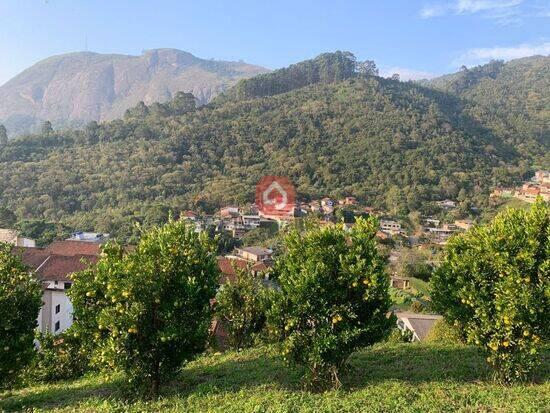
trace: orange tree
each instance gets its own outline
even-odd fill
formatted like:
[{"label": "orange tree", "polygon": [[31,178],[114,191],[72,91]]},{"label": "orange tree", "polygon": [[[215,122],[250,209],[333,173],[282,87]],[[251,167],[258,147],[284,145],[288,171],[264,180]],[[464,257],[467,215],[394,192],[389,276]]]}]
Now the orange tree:
[{"label": "orange tree", "polygon": [[435,308],[443,314],[447,320],[458,327],[468,342],[483,347],[488,363],[494,368],[498,378],[504,382],[510,382],[526,378],[538,361],[538,347],[549,337],[550,321],[550,208],[540,200],[528,211],[509,209],[499,214],[490,224],[477,227],[464,234],[452,238],[447,245],[444,261],[432,278],[432,296]]},{"label": "orange tree", "polygon": [[252,273],[251,268],[241,268],[234,266],[235,276],[234,280],[229,280],[221,287],[216,296],[216,314],[222,322],[227,331],[230,345],[234,348],[238,349],[251,346],[257,336],[263,329],[265,322],[265,314],[267,298],[266,288],[262,283],[261,276],[257,276]]},{"label": "orange tree", "polygon": [[275,264],[274,273],[280,286],[280,292],[276,294],[268,315],[270,326],[277,328],[283,327],[282,352],[287,362],[304,366],[308,369],[305,378],[306,384],[315,388],[336,387],[340,385],[338,374],[351,354],[358,348],[367,346],[383,339],[389,332],[393,324],[393,319],[387,315],[391,302],[389,294],[389,279],[384,270],[384,262],[378,252],[375,237],[378,225],[376,220],[359,218],[349,234],[340,224],[323,228],[313,227],[302,233],[291,229],[284,239],[282,255]]},{"label": "orange tree", "polygon": [[161,383],[175,374],[185,361],[189,360],[204,349],[211,320],[210,300],[214,297],[218,283],[219,275],[215,253],[217,245],[205,233],[197,234],[193,228],[180,221],[171,221],[165,226],[154,228],[143,234],[135,250],[127,253],[119,245],[113,244],[106,245],[96,266],[74,275],[74,286],[70,291],[76,321],[74,334],[80,335],[92,353],[92,363],[109,370],[122,370],[133,388],[150,397],[157,397]]},{"label": "orange tree", "polygon": [[13,254],[11,245],[0,243],[0,387],[8,385],[16,377],[19,372],[31,359],[34,353],[33,339],[41,303],[41,288],[39,283],[17,256]]}]

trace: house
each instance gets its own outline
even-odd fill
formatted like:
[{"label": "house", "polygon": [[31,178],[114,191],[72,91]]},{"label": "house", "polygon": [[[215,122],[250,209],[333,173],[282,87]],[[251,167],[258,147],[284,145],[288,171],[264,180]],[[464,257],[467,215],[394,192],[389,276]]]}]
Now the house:
[{"label": "house", "polygon": [[72,286],[72,282],[69,277],[72,273],[83,270],[97,261],[97,256],[78,255],[68,256],[49,255],[44,261],[36,270],[36,275],[43,285],[43,293],[42,298],[43,304],[40,310],[38,318],[38,328],[41,333],[49,332],[54,334],[58,334],[68,329],[73,324],[73,306],[66,292]]},{"label": "house", "polygon": [[423,314],[408,312],[396,312],[395,314],[397,318],[397,327],[402,331],[408,331],[412,333],[412,341],[423,341],[438,320],[442,319],[442,315],[430,314]]},{"label": "house", "polygon": [[191,211],[182,211],[180,215],[180,219],[185,220],[193,221],[193,222],[197,221],[198,216],[195,212]]},{"label": "house", "polygon": [[526,202],[533,203],[541,193],[540,186],[528,183],[525,183],[516,193],[516,198],[520,199]]},{"label": "house", "polygon": [[269,261],[272,257],[272,250],[266,248],[255,246],[249,247],[236,248],[237,256],[248,261],[253,262]]},{"label": "house", "polygon": [[396,221],[392,220],[380,220],[380,229],[391,234],[396,234],[400,233],[402,228],[400,223]]},{"label": "house", "polygon": [[443,226],[439,228],[427,227],[425,229],[426,232],[430,234],[434,235],[441,239],[445,239],[449,237],[458,231],[458,227],[454,224],[443,224]]},{"label": "house", "polygon": [[437,205],[442,208],[447,209],[452,209],[456,207],[456,202],[452,200],[447,199],[442,201],[437,201]]},{"label": "house", "polygon": [[410,279],[408,278],[395,276],[391,276],[390,279],[390,286],[394,288],[400,289],[402,290],[410,288]]},{"label": "house", "polygon": [[310,211],[313,212],[317,212],[321,211],[321,205],[319,201],[312,201],[309,203]]},{"label": "house", "polygon": [[[69,275],[75,272],[83,270],[91,264],[97,262],[99,250],[99,244],[77,241],[59,241],[46,248],[39,248],[17,247],[13,248],[13,254],[18,255],[26,266],[34,271],[43,288],[42,299],[43,303],[38,316],[38,328],[40,332],[49,332],[56,334],[63,332],[72,325],[72,305],[66,292],[73,285]],[[70,250],[69,246],[85,246],[80,250],[76,249]],[[52,252],[53,250],[65,253],[65,255]],[[80,253],[87,249],[91,254]]]},{"label": "house", "polygon": [[222,208],[221,208],[219,213],[222,219],[225,218],[229,218],[234,216],[238,216],[240,213],[239,207],[235,206],[227,206]]},{"label": "house", "polygon": [[535,172],[534,181],[538,182],[539,183],[550,183],[550,171],[540,170]]},{"label": "house", "polygon": [[110,234],[104,233],[99,233],[79,231],[80,232],[75,232],[66,240],[71,241],[77,241],[97,243],[103,243],[109,241]]},{"label": "house", "polygon": [[42,299],[43,303],[38,316],[38,328],[40,332],[49,332],[56,334],[63,332],[72,325],[72,305],[66,292],[72,285],[70,274],[83,270],[92,264],[96,263],[100,252],[100,243],[87,241],[66,240],[64,241],[56,241],[45,248],[17,247],[13,248],[13,254],[18,255],[24,263],[33,271],[43,287]]},{"label": "house", "polygon": [[341,205],[357,205],[358,203],[358,202],[356,198],[352,196],[349,196],[339,200],[338,203]]},{"label": "house", "polygon": [[468,230],[474,226],[474,222],[472,220],[468,219],[464,219],[460,220],[455,220],[454,225],[458,228],[465,230]]},{"label": "house", "polygon": [[321,200],[321,206],[324,213],[329,214],[333,213],[334,209],[334,203],[332,199],[327,197],[326,197]]},{"label": "house", "polygon": [[74,240],[65,240],[63,241],[56,241],[52,242],[49,246],[44,249],[48,254],[68,256],[79,255],[99,255],[101,245],[98,243],[76,241]]},{"label": "house", "polygon": [[218,264],[221,274],[220,284],[224,284],[229,281],[234,281],[236,276],[235,269],[244,269],[249,268],[253,275],[257,276],[261,274],[267,274],[271,268],[270,262],[257,262],[252,264],[250,261],[236,257],[226,256],[228,257],[218,257]]},{"label": "house", "polygon": [[11,244],[20,247],[35,247],[36,243],[34,239],[29,238],[21,236],[18,231],[10,229],[0,229],[0,242]]},{"label": "house", "polygon": [[507,198],[513,197],[514,193],[514,190],[510,188],[503,188],[499,187],[494,189],[492,193],[491,192],[490,197],[496,198],[500,197]]},{"label": "house", "polygon": [[260,227],[260,223],[261,219],[259,215],[243,215],[241,216],[242,220],[242,224],[244,225],[245,229],[254,229]]},{"label": "house", "polygon": [[440,220],[438,219],[430,218],[426,218],[424,221],[424,222],[427,226],[434,227],[439,227],[440,223]]}]

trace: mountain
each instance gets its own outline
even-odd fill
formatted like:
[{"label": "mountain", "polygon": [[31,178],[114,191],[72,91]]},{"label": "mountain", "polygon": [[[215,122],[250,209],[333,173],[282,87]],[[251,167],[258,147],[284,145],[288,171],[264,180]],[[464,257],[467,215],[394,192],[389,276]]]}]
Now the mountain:
[{"label": "mountain", "polygon": [[203,105],[241,79],[267,72],[265,68],[240,62],[231,62],[200,59],[189,53],[173,49],[146,50],[141,56],[111,55],[82,52],[51,57],[34,65],[0,87],[0,123],[4,123],[12,136],[35,129],[43,120],[50,120],[55,127],[78,127],[92,120],[101,121],[114,119],[122,116],[125,110],[141,101],[148,103],[169,101],[177,91],[191,92]]},{"label": "mountain", "polygon": [[460,72],[430,80],[426,85],[456,96],[463,102],[463,112],[486,126],[503,140],[531,159],[531,163],[546,164],[550,163],[550,56],[533,56],[507,62],[493,61],[488,64],[468,69],[464,68]]},{"label": "mountain", "polygon": [[[136,235],[132,222],[139,221],[145,226],[165,221],[169,210],[178,211],[189,209],[211,212],[225,203],[253,202],[255,185],[263,175],[286,175],[293,181],[301,199],[353,195],[363,202],[403,217],[414,210],[427,214],[438,213],[435,201],[447,198],[459,200],[458,214],[468,215],[472,204],[482,208],[488,205],[490,188],[495,184],[516,185],[532,173],[531,162],[540,150],[526,144],[534,153],[520,151],[495,129],[474,116],[463,99],[456,94],[411,82],[402,82],[356,72],[351,76],[334,76],[299,88],[289,70],[262,76],[258,96],[239,99],[233,88],[210,104],[195,108],[188,95],[180,94],[165,104],[139,105],[127,111],[124,118],[89,126],[82,130],[67,130],[17,138],[0,149],[0,198],[3,205],[16,213],[18,219],[38,218],[80,229],[108,232],[127,240]],[[348,67],[354,62],[353,56],[342,66],[342,54],[333,53],[317,61],[329,73],[339,73],[337,68]],[[266,96],[262,90],[276,90],[275,84],[289,91]],[[321,66],[314,67],[307,63],[313,74],[322,72]]]}]

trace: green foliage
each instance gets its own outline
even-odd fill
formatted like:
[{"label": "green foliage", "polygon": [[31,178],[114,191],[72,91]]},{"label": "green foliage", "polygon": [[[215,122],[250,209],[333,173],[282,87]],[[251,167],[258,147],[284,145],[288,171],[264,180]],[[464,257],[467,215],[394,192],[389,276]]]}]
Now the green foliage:
[{"label": "green foliage", "polygon": [[401,248],[397,261],[394,266],[395,273],[399,276],[404,277],[412,277],[427,281],[428,281],[434,268],[427,262],[426,256],[420,252],[416,250],[408,248]]},{"label": "green foliage", "polygon": [[480,345],[486,354],[488,363],[495,368],[499,378],[508,382],[526,378],[540,359],[539,354],[541,343],[549,339],[550,325],[548,316],[550,309],[550,208],[540,199],[529,211],[509,209],[501,213],[488,225],[476,227],[472,230],[449,241],[443,263],[433,277],[432,296],[436,309],[444,314],[447,320],[460,328],[468,343]]},{"label": "green foliage", "polygon": [[16,221],[17,221],[17,217],[10,209],[0,206],[0,228],[12,228]]},{"label": "green foliage", "polygon": [[412,341],[413,337],[413,335],[411,331],[407,329],[402,330],[396,327],[395,327],[391,329],[391,331],[386,340],[386,342],[391,343],[408,343]]},{"label": "green foliage", "polygon": [[6,127],[2,124],[0,124],[0,146],[3,146],[7,144],[8,142],[8,137]]},{"label": "green foliage", "polygon": [[273,303],[274,309],[269,314],[275,330],[284,324],[285,336],[282,343],[284,359],[307,367],[306,381],[314,387],[339,386],[338,372],[356,349],[381,341],[388,333],[394,321],[386,315],[391,303],[388,291],[389,280],[384,271],[384,263],[377,253],[375,236],[378,226],[377,220],[359,218],[349,235],[339,225],[322,228],[314,228],[302,233],[292,229],[284,239],[283,255],[277,260],[274,270],[281,289]]},{"label": "green foliage", "polygon": [[442,320],[437,320],[433,326],[424,340],[424,342],[454,344],[461,343],[464,341],[460,335],[460,331],[454,326],[449,324],[445,320],[441,319]]},{"label": "green foliage", "polygon": [[33,341],[39,310],[42,304],[41,300],[42,292],[40,285],[19,258],[12,253],[13,246],[0,243],[0,388],[9,385],[17,376],[21,369],[25,367],[32,357],[34,350]]},{"label": "green foliage", "polygon": [[259,75],[249,79],[244,79],[217,100],[222,101],[229,99],[243,100],[258,97],[271,96],[287,92],[304,87],[308,85],[319,83],[326,84],[341,81],[351,77],[355,76],[357,63],[355,57],[352,53],[339,51],[332,53],[324,53],[318,56],[314,59],[308,60],[268,73]]},{"label": "green foliage", "polygon": [[464,112],[484,125],[521,153],[527,155],[537,157],[540,162],[549,162],[550,142],[550,113],[548,109],[550,102],[548,90],[548,81],[550,74],[550,58],[541,56],[533,56],[526,58],[514,60],[505,64],[501,61],[493,61],[485,65],[463,70],[457,74],[432,80],[432,84],[440,89],[456,94],[464,103]]},{"label": "green foliage", "polygon": [[204,349],[211,320],[210,300],[214,297],[219,277],[216,256],[216,246],[206,233],[197,233],[183,221],[171,221],[164,226],[154,228],[144,233],[135,250],[126,253],[118,244],[106,244],[96,267],[74,274],[74,284],[69,293],[73,303],[76,322],[74,326],[76,334],[82,337],[84,345],[93,351],[92,363],[107,370],[119,369],[123,371],[131,385],[148,396],[157,396],[161,383],[172,377],[186,360],[190,360]]},{"label": "green foliage", "polygon": [[235,280],[229,280],[221,287],[216,296],[216,314],[227,331],[229,338],[229,344],[234,348],[239,349],[248,347],[254,344],[255,340],[264,327],[266,316],[267,296],[261,278],[253,275],[249,268],[241,268],[235,267]]},{"label": "green foliage", "polygon": [[88,370],[89,364],[89,355],[82,344],[80,337],[76,337],[70,329],[63,333],[55,335],[48,333],[38,335],[39,348],[35,355],[31,364],[25,373],[25,381],[34,382],[46,382],[46,383],[77,378],[81,376]]},{"label": "green foliage", "polygon": [[241,240],[244,246],[250,246],[259,245],[268,247],[270,242],[275,241],[278,232],[277,227],[261,227],[250,230],[242,236]]},{"label": "green foliage", "polygon": [[16,223],[15,227],[22,235],[36,240],[37,246],[42,247],[49,245],[53,241],[57,239],[66,239],[72,232],[70,228],[62,224],[47,222],[41,219],[32,219],[30,220],[23,220]]}]

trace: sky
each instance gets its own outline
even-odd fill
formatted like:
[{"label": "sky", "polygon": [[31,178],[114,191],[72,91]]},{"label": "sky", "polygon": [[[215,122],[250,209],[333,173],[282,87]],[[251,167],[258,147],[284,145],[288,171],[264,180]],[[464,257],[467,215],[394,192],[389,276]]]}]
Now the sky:
[{"label": "sky", "polygon": [[314,57],[322,52],[344,50],[353,52],[359,60],[374,60],[385,77],[398,72],[403,80],[426,78],[455,71],[463,65],[470,67],[495,59],[507,60],[537,54],[550,55],[550,0],[297,0],[291,1],[231,0],[0,0],[0,85],[41,59],[54,55],[77,51],[139,55],[144,50],[156,48],[175,48],[190,52],[199,57],[227,60],[240,60],[274,69]]}]

